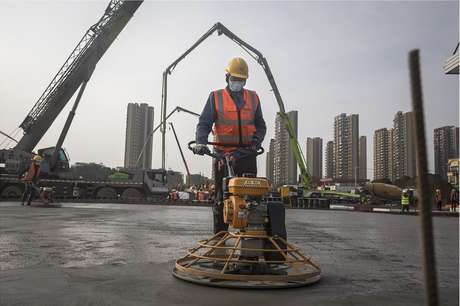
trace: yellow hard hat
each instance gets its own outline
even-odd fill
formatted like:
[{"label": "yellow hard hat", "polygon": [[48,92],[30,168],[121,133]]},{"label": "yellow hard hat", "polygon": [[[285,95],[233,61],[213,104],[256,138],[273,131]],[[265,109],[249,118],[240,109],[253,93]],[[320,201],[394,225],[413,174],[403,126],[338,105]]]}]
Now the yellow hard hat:
[{"label": "yellow hard hat", "polygon": [[231,60],[225,70],[230,76],[246,79],[248,78],[248,66],[246,62],[243,58],[237,57],[236,57],[232,59]]},{"label": "yellow hard hat", "polygon": [[34,161],[41,161],[42,159],[43,158],[39,155],[35,155],[33,158]]}]

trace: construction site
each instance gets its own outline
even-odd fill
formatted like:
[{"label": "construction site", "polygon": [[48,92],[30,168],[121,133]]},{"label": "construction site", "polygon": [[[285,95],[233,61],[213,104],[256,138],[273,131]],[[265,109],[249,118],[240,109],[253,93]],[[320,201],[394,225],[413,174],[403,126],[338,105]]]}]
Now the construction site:
[{"label": "construction site", "polygon": [[[10,42],[9,58],[27,57],[26,66],[37,71],[26,73],[14,68],[21,60],[1,60],[6,72],[0,126],[0,305],[373,305],[459,305],[459,114],[459,49],[439,51],[459,41],[459,3],[291,3],[284,7],[274,1],[259,11],[258,3],[175,3],[113,0],[108,3],[71,3],[59,5],[8,2],[1,4],[10,14],[0,14],[10,32],[2,39]],[[386,51],[379,51],[377,61],[350,41],[337,60],[324,53],[330,46],[313,28],[330,35],[372,44],[375,34],[397,33],[387,19],[394,17],[402,32]],[[38,23],[31,33],[47,31],[47,44],[57,47],[35,52],[14,34],[29,25],[16,23],[15,13]],[[445,31],[436,47],[418,21],[429,16],[436,25],[429,31]],[[369,153],[366,135],[394,112],[393,128],[376,128]],[[323,146],[324,124],[333,116],[333,139]],[[262,20],[236,21],[231,16],[246,6],[245,17],[255,13]],[[381,70],[383,81],[368,74],[371,61]],[[336,22],[321,26],[325,14],[337,17]],[[279,15],[284,26],[262,23]],[[318,63],[303,54],[317,49]],[[55,19],[48,22],[42,18],[49,8]],[[415,12],[413,19],[402,18],[405,12]],[[300,37],[311,37],[317,44],[309,44]],[[30,34],[31,42],[45,35]],[[70,17],[77,26],[64,25]],[[36,81],[53,72],[52,79]],[[374,169],[366,160],[373,155]],[[406,102],[382,102],[396,98]],[[322,97],[324,102],[308,101]]]}]

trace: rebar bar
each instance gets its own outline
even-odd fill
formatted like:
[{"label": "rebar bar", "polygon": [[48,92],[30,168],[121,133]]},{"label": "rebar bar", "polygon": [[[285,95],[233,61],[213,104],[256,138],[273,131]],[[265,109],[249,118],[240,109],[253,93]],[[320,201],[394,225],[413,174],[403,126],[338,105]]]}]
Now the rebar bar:
[{"label": "rebar bar", "polygon": [[425,280],[426,300],[426,305],[434,306],[438,306],[438,296],[437,279],[435,257],[432,217],[431,209],[432,205],[432,191],[428,185],[426,144],[424,116],[423,101],[419,59],[419,49],[414,49],[409,54],[409,64],[412,99],[412,104],[414,115],[414,124],[416,136],[416,158],[418,175],[417,176],[417,186],[420,196],[420,211],[422,250],[423,264]]}]

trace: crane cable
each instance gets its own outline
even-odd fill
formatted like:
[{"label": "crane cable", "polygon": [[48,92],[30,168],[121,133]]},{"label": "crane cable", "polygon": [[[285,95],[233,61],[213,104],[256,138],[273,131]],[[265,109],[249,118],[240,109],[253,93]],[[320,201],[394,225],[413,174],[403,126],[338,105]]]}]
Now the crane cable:
[{"label": "crane cable", "polygon": [[[5,136],[4,140],[0,143],[0,148],[5,148],[10,144],[12,140]],[[9,132],[10,137],[14,138],[16,137],[18,132],[19,132],[19,127],[16,127],[10,134]]]}]

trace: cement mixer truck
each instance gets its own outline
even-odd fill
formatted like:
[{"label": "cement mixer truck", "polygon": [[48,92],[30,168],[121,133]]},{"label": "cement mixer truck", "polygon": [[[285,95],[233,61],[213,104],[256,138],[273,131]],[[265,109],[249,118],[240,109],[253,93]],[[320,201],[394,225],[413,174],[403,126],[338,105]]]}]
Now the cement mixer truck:
[{"label": "cement mixer truck", "polygon": [[361,202],[364,204],[380,204],[399,203],[400,199],[401,199],[402,189],[395,185],[388,184],[382,183],[368,183],[362,188],[361,195]]}]

